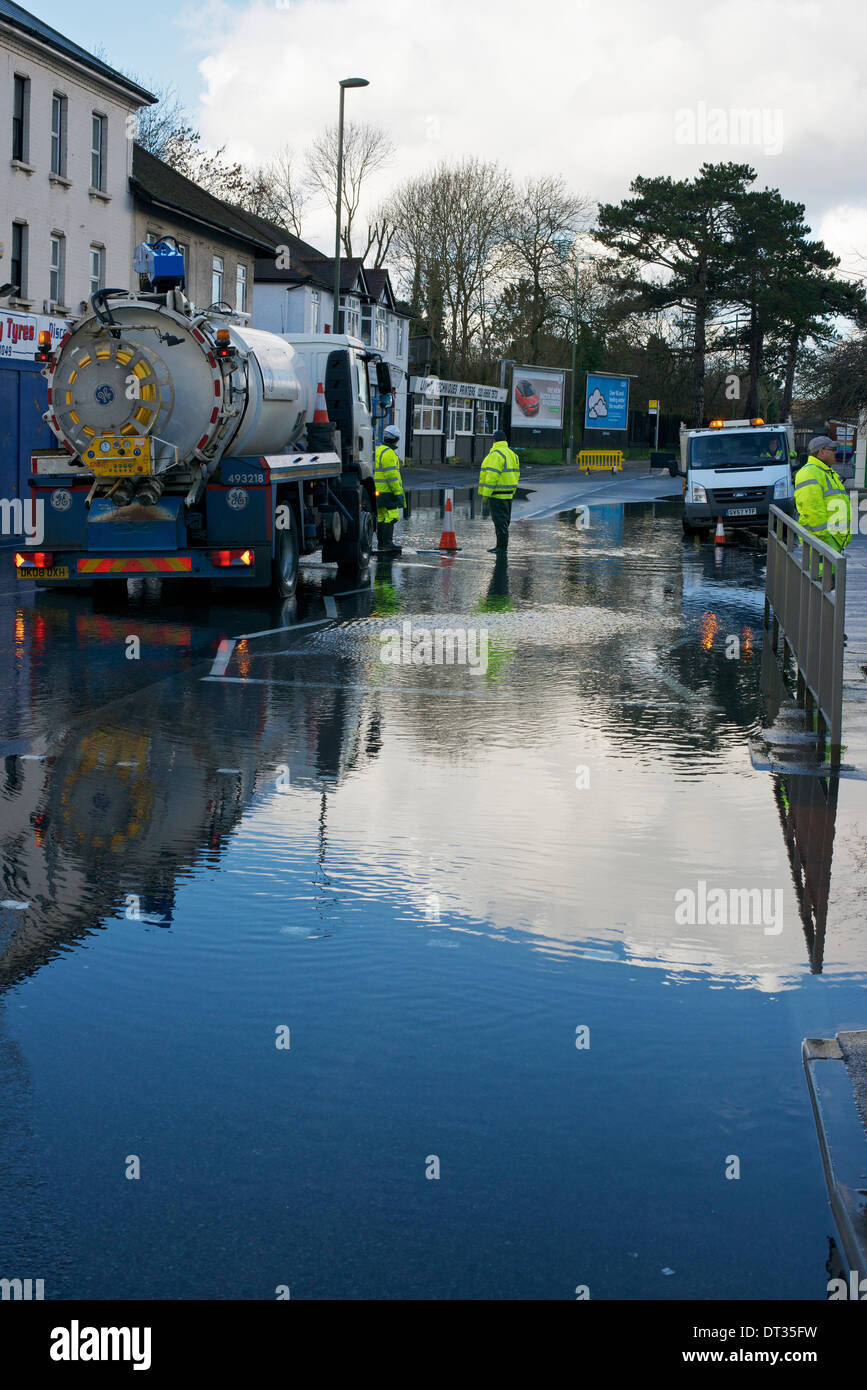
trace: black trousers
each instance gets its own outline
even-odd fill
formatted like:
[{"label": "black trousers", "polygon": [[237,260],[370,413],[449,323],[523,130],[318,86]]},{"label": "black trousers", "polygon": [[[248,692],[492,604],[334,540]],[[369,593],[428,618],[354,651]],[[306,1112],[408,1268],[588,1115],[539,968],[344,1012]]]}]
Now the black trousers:
[{"label": "black trousers", "polygon": [[498,549],[503,550],[507,549],[512,508],[512,499],[506,499],[491,497],[489,501],[490,511],[496,534],[496,545]]}]

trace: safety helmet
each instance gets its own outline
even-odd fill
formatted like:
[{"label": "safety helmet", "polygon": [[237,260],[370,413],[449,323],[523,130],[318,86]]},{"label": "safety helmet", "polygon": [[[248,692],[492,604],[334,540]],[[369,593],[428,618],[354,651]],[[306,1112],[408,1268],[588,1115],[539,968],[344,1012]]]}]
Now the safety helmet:
[{"label": "safety helmet", "polygon": [[383,438],[388,441],[393,442],[399,441],[400,437],[400,432],[398,428],[392,425],[385,428]]}]

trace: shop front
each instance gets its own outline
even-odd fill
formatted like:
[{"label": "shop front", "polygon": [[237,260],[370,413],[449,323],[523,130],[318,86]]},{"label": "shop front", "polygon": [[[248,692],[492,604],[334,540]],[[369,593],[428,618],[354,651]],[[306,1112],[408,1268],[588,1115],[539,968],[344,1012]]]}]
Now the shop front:
[{"label": "shop front", "polygon": [[457,460],[474,464],[481,461],[490,448],[494,431],[502,426],[502,410],[507,397],[506,389],[474,383],[453,382],[434,377],[412,377],[409,384],[411,407],[411,433],[407,448],[407,457],[418,463]]}]

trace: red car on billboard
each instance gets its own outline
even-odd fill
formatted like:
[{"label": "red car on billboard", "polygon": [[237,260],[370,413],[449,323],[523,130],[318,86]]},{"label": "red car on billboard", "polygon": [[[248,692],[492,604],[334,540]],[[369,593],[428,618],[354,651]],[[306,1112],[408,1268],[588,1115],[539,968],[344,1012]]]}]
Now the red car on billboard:
[{"label": "red car on billboard", "polygon": [[523,414],[532,418],[538,414],[540,407],[540,401],[532,381],[523,377],[515,383],[515,400]]}]

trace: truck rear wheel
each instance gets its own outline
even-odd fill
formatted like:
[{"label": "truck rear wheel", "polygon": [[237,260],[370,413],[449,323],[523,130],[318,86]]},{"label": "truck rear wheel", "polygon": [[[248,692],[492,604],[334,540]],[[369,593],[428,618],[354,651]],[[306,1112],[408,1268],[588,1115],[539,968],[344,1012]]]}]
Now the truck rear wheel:
[{"label": "truck rear wheel", "polygon": [[290,506],[282,510],[282,516],[288,520],[288,524],[276,529],[275,554],[272,561],[272,589],[279,598],[290,598],[294,595],[297,584],[300,554],[297,525],[294,509]]},{"label": "truck rear wheel", "polygon": [[351,572],[367,568],[371,559],[375,529],[373,506],[366,492],[362,488],[359,497],[359,510],[357,524],[353,524],[350,534],[345,529],[340,540],[336,542],[331,541],[323,545],[322,554],[323,561],[337,563],[339,569]]},{"label": "truck rear wheel", "polygon": [[371,558],[375,533],[375,523],[372,505],[366,492],[362,491],[360,501],[359,534],[355,544],[355,553],[351,562],[352,568],[363,569],[369,566]]}]

